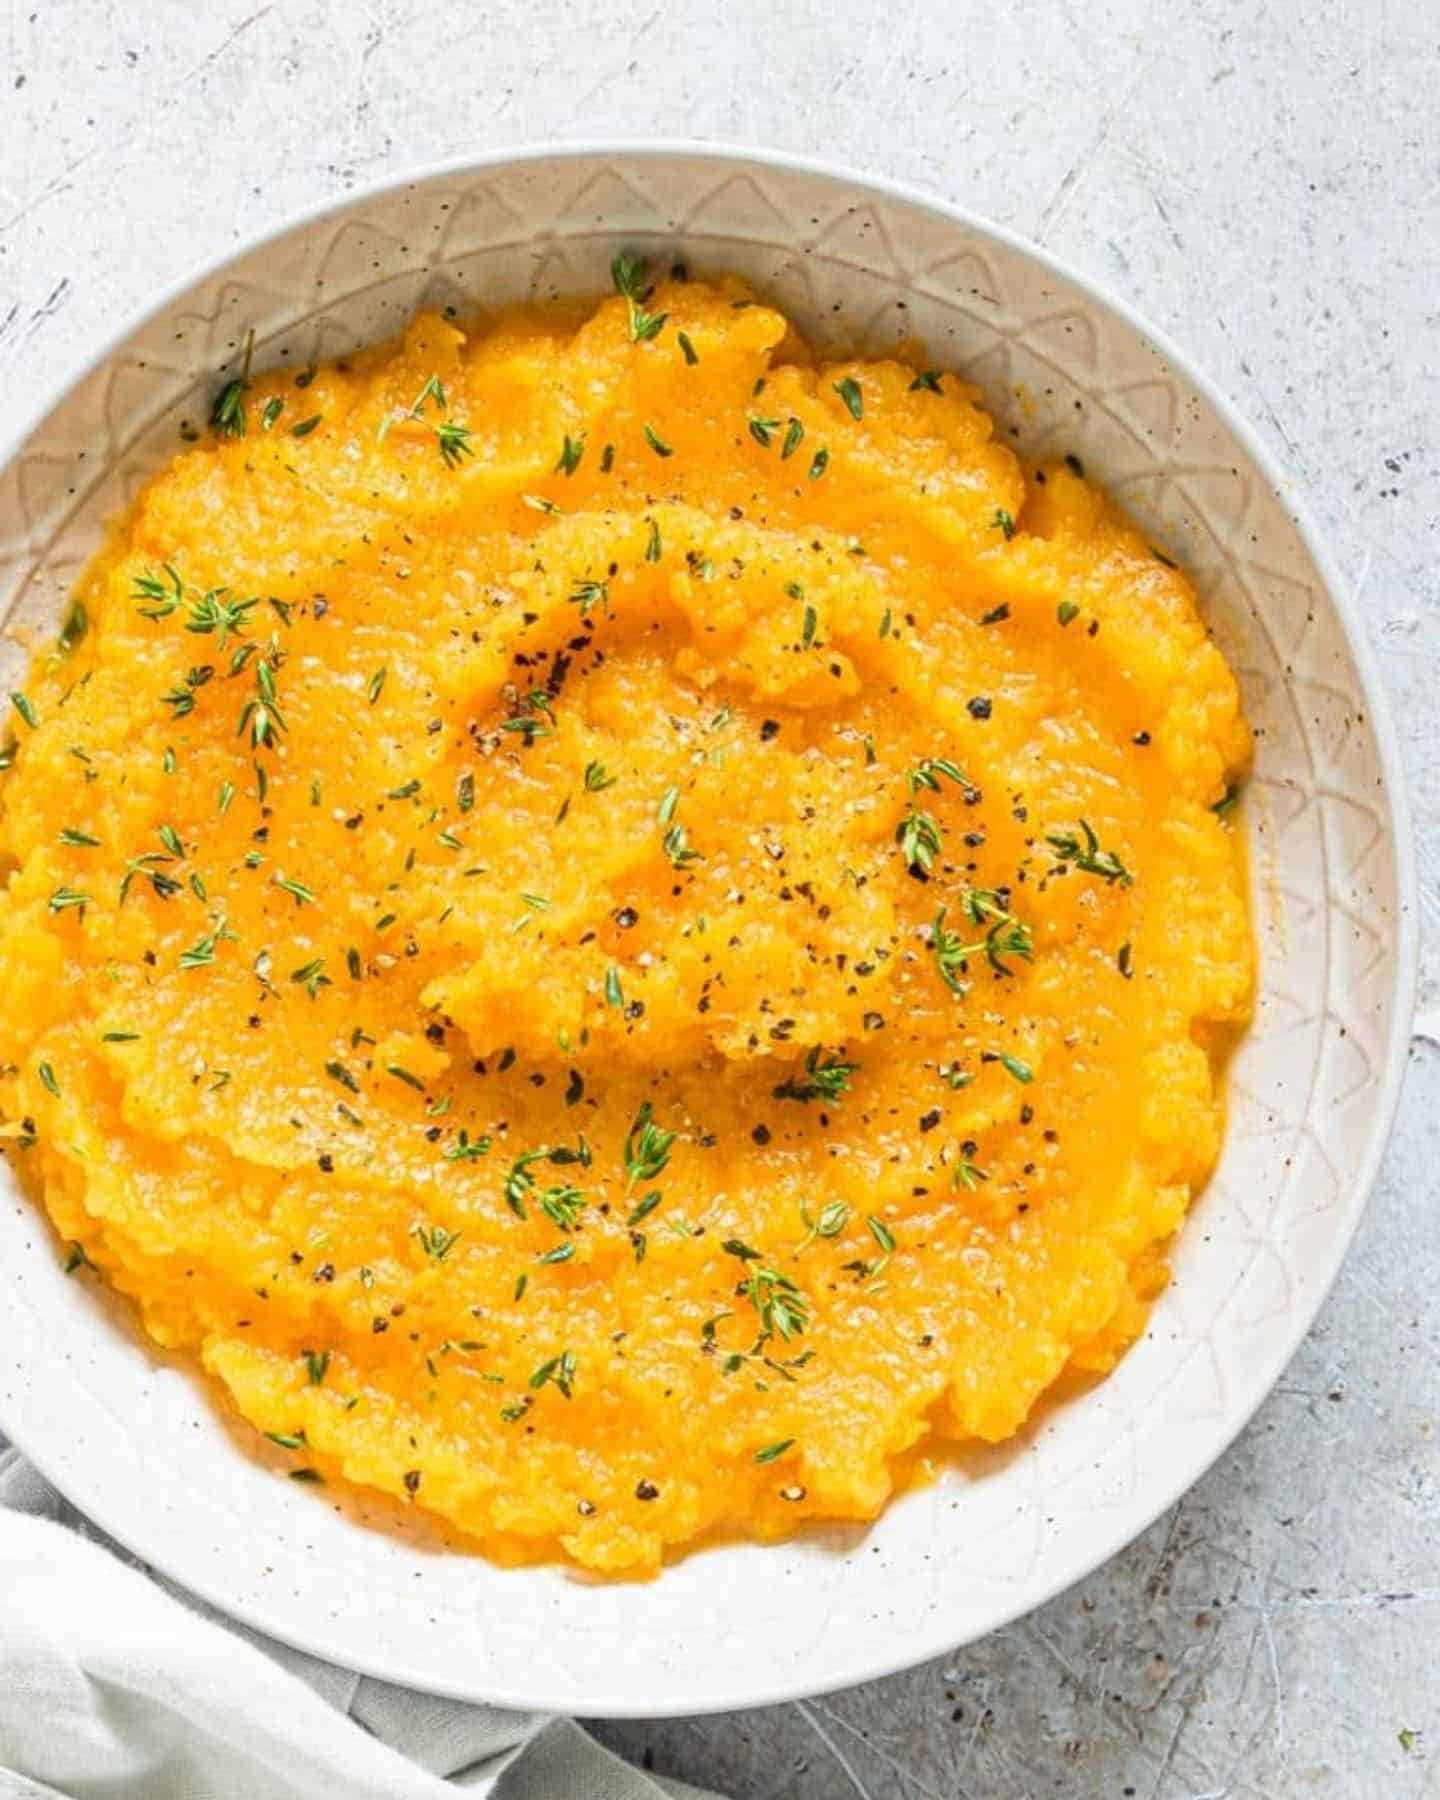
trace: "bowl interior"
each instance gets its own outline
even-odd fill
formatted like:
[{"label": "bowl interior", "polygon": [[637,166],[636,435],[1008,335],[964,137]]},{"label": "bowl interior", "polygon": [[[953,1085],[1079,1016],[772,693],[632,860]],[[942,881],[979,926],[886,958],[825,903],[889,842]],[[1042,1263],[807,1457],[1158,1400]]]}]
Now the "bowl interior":
[{"label": "bowl interior", "polygon": [[796,163],[740,153],[639,149],[520,155],[356,197],[209,272],[120,340],[48,413],[0,472],[0,675],[16,686],[27,638],[52,630],[104,524],[173,451],[182,420],[201,421],[216,376],[254,328],[257,366],[332,356],[395,331],[420,304],[476,305],[608,287],[608,260],[620,245],[706,273],[741,270],[823,342],[880,351],[909,336],[977,382],[1016,448],[1075,452],[1193,574],[1216,637],[1239,674],[1260,748],[1246,806],[1261,973],[1258,1016],[1232,1067],[1230,1128],[1220,1166],[1177,1246],[1174,1280],[1141,1342],[1102,1386],[1047,1413],[1028,1437],[904,1497],[867,1531],[822,1533],[778,1547],[722,1546],[694,1554],[645,1587],[599,1585],[556,1569],[502,1570],[401,1529],[376,1530],[246,1458],[194,1378],[143,1348],[120,1309],[61,1274],[53,1241],[7,1171],[0,1167],[0,1290],[11,1325],[0,1342],[0,1422],[77,1504],[148,1560],[236,1615],[321,1655],[435,1692],[593,1714],[688,1712],[752,1704],[862,1680],[980,1635],[1075,1579],[1142,1529],[1219,1454],[1271,1386],[1317,1309],[1356,1223],[1394,1105],[1413,956],[1406,835],[1387,723],[1326,575],[1261,453],[1178,357],[1073,278],[995,231],[892,190]]}]

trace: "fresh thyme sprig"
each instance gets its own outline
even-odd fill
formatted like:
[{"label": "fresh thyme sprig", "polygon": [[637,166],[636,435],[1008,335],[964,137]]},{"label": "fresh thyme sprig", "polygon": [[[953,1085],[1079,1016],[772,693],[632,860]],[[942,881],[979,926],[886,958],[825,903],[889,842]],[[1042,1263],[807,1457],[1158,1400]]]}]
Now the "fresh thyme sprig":
[{"label": "fresh thyme sprig", "polygon": [[538,1203],[542,1212],[562,1231],[569,1232],[574,1230],[587,1204],[582,1189],[568,1183],[552,1184],[539,1195]]},{"label": "fresh thyme sprig", "polygon": [[969,991],[965,975],[970,958],[984,954],[998,974],[1007,975],[1014,973],[1004,959],[1011,956],[1033,961],[1033,938],[1030,927],[1011,913],[1006,896],[1000,890],[971,888],[961,905],[971,924],[985,928],[983,937],[968,942],[963,934],[946,929],[947,906],[939,908],[931,933],[931,942],[941,977],[953,993],[962,997]]},{"label": "fresh thyme sprig", "polygon": [[517,711],[500,723],[500,730],[521,735],[527,748],[538,738],[553,735],[555,717],[550,695],[543,689],[536,688],[531,690],[517,702]]},{"label": "fresh thyme sprig", "polygon": [[970,789],[973,785],[963,771],[953,760],[946,758],[923,758],[906,771],[906,780],[912,795],[923,789],[939,792],[941,788],[941,778],[947,778],[963,788]]},{"label": "fresh thyme sprig", "polygon": [[[448,468],[454,469],[467,457],[474,455],[471,427],[449,417],[449,400],[443,383],[438,374],[432,374],[423,385],[415,401],[402,418],[415,423],[424,423],[427,406],[432,406],[441,417],[433,426],[442,460]],[[382,422],[378,436],[383,440],[395,415],[391,414]]]},{"label": "fresh thyme sprig", "polygon": [[442,1226],[418,1224],[412,1230],[427,1259],[437,1263],[444,1261],[462,1235],[458,1230],[452,1231]]},{"label": "fresh thyme sprig", "polygon": [[243,634],[245,615],[258,604],[258,599],[234,600],[227,598],[227,589],[217,588],[206,592],[190,602],[190,615],[185,624],[185,629],[196,634],[214,633],[217,638],[217,648],[223,649],[231,632]]},{"label": "fresh thyme sprig", "polygon": [[284,717],[279,707],[275,676],[279,659],[278,650],[273,641],[269,651],[255,658],[254,665],[256,693],[243,705],[236,734],[242,736],[249,730],[251,747],[257,749],[267,745],[273,747],[279,735],[287,729]]},{"label": "fresh thyme sprig", "polygon": [[647,1099],[641,1103],[624,1141],[623,1157],[627,1181],[627,1194],[638,1184],[655,1180],[667,1167],[672,1146],[679,1133],[662,1129],[654,1123],[652,1103]]},{"label": "fresh thyme sprig", "polygon": [[942,847],[943,841],[939,825],[931,814],[913,805],[898,826],[896,836],[907,865],[923,874],[929,874]]},{"label": "fresh thyme sprig", "polygon": [[577,1370],[577,1359],[571,1351],[565,1350],[540,1365],[529,1378],[529,1388],[537,1391],[552,1382],[567,1400],[572,1398],[574,1382]]},{"label": "fresh thyme sprig", "polygon": [[1002,958],[1013,955],[1033,962],[1033,937],[1029,926],[1017,918],[1010,909],[1006,892],[994,889],[972,888],[967,891],[963,904],[965,911],[973,924],[987,928],[982,948],[992,965],[1000,974],[1012,973]]},{"label": "fresh thyme sprig", "polygon": [[313,1000],[317,998],[321,987],[332,985],[330,978],[324,972],[324,957],[313,959],[292,971],[289,977],[292,983],[303,984],[309,997]]},{"label": "fresh thyme sprig", "polygon": [[168,617],[184,603],[184,585],[181,577],[172,564],[164,563],[159,575],[148,569],[133,579],[133,598],[149,602],[137,608],[143,617],[157,621]]},{"label": "fresh thyme sprig", "polygon": [[851,1076],[858,1072],[860,1065],[826,1055],[823,1062],[821,1048],[815,1045],[805,1058],[803,1078],[789,1077],[772,1089],[772,1098],[804,1102],[819,1099],[835,1102],[840,1100],[849,1089]]},{"label": "fresh thyme sprig", "polygon": [[689,845],[687,828],[674,820],[680,797],[680,789],[673,785],[665,793],[657,811],[657,821],[663,829],[662,849],[674,868],[683,871],[696,862],[704,859],[703,854]]},{"label": "fresh thyme sprig", "polygon": [[810,1321],[810,1306],[808,1298],[790,1277],[762,1262],[759,1252],[737,1239],[725,1240],[723,1247],[727,1253],[740,1259],[747,1272],[736,1290],[752,1304],[759,1322],[760,1336],[751,1354],[757,1354],[770,1338],[777,1335],[785,1342],[804,1332]]},{"label": "fresh thyme sprig", "polygon": [[504,1181],[503,1195],[508,1208],[520,1219],[528,1217],[526,1203],[535,1186],[534,1164],[547,1160],[554,1166],[590,1166],[592,1158],[588,1142],[581,1135],[575,1147],[542,1145],[516,1155]]},{"label": "fresh thyme sprig", "polygon": [[447,1161],[466,1162],[475,1161],[487,1155],[491,1147],[490,1137],[483,1135],[471,1140],[466,1129],[461,1126],[455,1144],[443,1152]]},{"label": "fresh thyme sprig", "polygon": [[1087,821],[1082,818],[1078,821],[1081,837],[1068,832],[1049,833],[1046,839],[1061,860],[1084,872],[1096,875],[1108,884],[1131,885],[1134,877],[1114,852],[1100,848],[1097,836]]},{"label": "fresh thyme sprig", "polygon": [[842,400],[851,416],[858,422],[863,418],[863,392],[856,378],[847,375],[834,385],[834,390]]},{"label": "fresh thyme sprig", "polygon": [[569,603],[578,606],[582,620],[587,619],[592,609],[598,605],[607,617],[610,610],[608,581],[587,579],[576,583],[568,598]]},{"label": "fresh thyme sprig", "polygon": [[253,327],[247,332],[239,375],[227,382],[219,391],[212,406],[209,423],[217,436],[237,439],[246,436],[247,422],[244,396],[248,388],[255,338]]},{"label": "fresh thyme sprig", "polygon": [[180,968],[186,970],[209,966],[214,963],[218,946],[224,941],[236,941],[236,934],[228,928],[227,920],[221,915],[210,932],[205,934],[192,946],[181,953],[178,960]]},{"label": "fresh thyme sprig", "polygon": [[958,764],[947,758],[924,758],[905,772],[911,798],[907,813],[896,828],[896,838],[908,867],[928,877],[943,846],[943,837],[938,823],[932,814],[917,805],[916,797],[922,790],[940,792],[944,778],[969,791],[973,785]]},{"label": "fresh thyme sprig", "polygon": [[938,910],[931,934],[931,944],[942,980],[956,997],[964,997],[970,990],[964,975],[968,960],[981,946],[966,942],[962,934],[949,931],[944,924],[948,908],[942,906]]},{"label": "fresh thyme sprig", "polygon": [[158,898],[167,899],[182,890],[182,883],[154,866],[173,859],[159,852],[150,852],[129,860],[121,879],[119,891],[119,904],[124,904],[133,883],[137,878],[148,880]]},{"label": "fresh thyme sprig", "polygon": [[806,1229],[806,1234],[794,1252],[797,1257],[816,1240],[836,1237],[842,1232],[848,1220],[850,1208],[845,1201],[832,1201],[822,1208],[819,1214],[812,1218],[807,1208],[802,1204],[800,1209],[801,1219]]},{"label": "fresh thyme sprig", "polygon": [[952,1172],[952,1187],[956,1189],[962,1188],[972,1192],[977,1190],[981,1184],[989,1180],[988,1173],[976,1165],[972,1159],[975,1148],[973,1144],[962,1146],[960,1156],[956,1163]]},{"label": "fresh thyme sprig", "polygon": [[646,281],[648,266],[646,259],[627,255],[622,251],[612,260],[611,273],[615,290],[626,300],[629,335],[632,342],[644,342],[656,338],[665,325],[668,313],[648,313],[644,306],[652,291]]},{"label": "fresh thyme sprig", "polygon": [[144,618],[157,622],[169,617],[183,607],[188,611],[184,629],[196,634],[216,634],[218,649],[224,649],[231,633],[243,635],[245,617],[258,603],[257,599],[241,600],[229,598],[229,589],[218,587],[202,592],[188,589],[174,565],[166,562],[158,575],[149,568],[133,579],[133,598],[146,602],[137,608]]},{"label": "fresh thyme sprig", "polygon": [[450,468],[456,468],[466,457],[474,456],[474,450],[470,441],[472,434],[470,428],[459,422],[445,420],[436,427],[438,445],[443,462]]}]

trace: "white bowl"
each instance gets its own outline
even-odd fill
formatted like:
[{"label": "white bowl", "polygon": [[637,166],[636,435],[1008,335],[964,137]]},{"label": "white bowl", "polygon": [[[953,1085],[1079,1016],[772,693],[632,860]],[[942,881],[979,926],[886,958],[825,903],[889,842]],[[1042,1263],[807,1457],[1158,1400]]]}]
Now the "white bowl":
[{"label": "white bowl", "polygon": [[[1073,451],[1186,562],[1260,734],[1247,807],[1260,964],[1258,1017],[1234,1065],[1225,1154],[1178,1242],[1174,1278],[1143,1338],[1106,1382],[1047,1414],[1031,1436],[895,1503],[870,1529],[693,1553],[649,1585],[600,1585],[556,1568],[510,1570],[372,1529],[246,1458],[197,1380],[144,1346],[120,1306],[62,1273],[52,1233],[0,1167],[0,1424],[70,1499],[134,1552],[235,1616],[324,1657],[435,1693],[598,1715],[653,1715],[752,1706],[879,1676],[976,1637],[1048,1599],[1148,1526],[1233,1440],[1296,1350],[1338,1269],[1376,1171],[1397,1096],[1409,1021],[1415,957],[1414,870],[1396,745],[1369,653],[1326,559],[1267,452],[1177,351],[1088,284],[1002,231],[892,185],[780,156],[694,146],[624,145],[515,152],[437,171],[321,210],[207,272],[115,339],[18,444],[0,472],[0,616],[53,626],[104,522],[173,451],[179,420],[201,418],[217,371],[253,326],[259,364],[332,356],[393,331],[422,302],[476,303],[603,288],[617,246],[747,274],[821,339],[880,349],[910,334],[979,382],[1018,447]],[[14,644],[0,648],[4,689],[24,662]]]}]

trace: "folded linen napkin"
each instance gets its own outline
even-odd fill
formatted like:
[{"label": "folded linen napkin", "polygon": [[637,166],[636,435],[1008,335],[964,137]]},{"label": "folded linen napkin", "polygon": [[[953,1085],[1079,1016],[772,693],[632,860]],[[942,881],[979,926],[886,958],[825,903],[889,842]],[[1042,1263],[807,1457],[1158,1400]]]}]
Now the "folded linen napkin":
[{"label": "folded linen napkin", "polygon": [[572,1720],[437,1699],[340,1669],[250,1631],[137,1565],[70,1507],[19,1455],[0,1438],[0,1800],[371,1800],[445,1800],[456,1793],[505,1800],[716,1800],[700,1789],[637,1771],[595,1742]]}]

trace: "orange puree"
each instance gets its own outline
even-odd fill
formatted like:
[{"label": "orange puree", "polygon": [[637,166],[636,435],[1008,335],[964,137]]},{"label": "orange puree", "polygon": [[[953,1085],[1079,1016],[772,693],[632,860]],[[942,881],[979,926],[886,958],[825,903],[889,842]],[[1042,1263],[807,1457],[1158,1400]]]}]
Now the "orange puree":
[{"label": "orange puree", "polygon": [[1199,619],[1190,583],[1070,464],[1028,469],[996,437],[973,387],[892,361],[819,363],[776,311],[735,282],[659,284],[625,264],[603,305],[506,313],[471,329],[422,314],[399,341],[304,377],[268,372],[223,393],[212,431],[153,478],[80,587],[88,630],[36,661],[15,712],[13,766],[1,784],[0,1110],[77,1274],[128,1293],[154,1340],[193,1354],[287,1466],[408,1498],[504,1559],[557,1556],[632,1575],[709,1530],[776,1536],[808,1519],[873,1517],[921,1437],[1005,1439],[1066,1367],[1103,1372],[1138,1333],[1165,1278],[1164,1247],[1214,1163],[1223,1124],[1217,1060],[1251,1004],[1252,958],[1237,835],[1223,802],[1250,751],[1234,680]]}]

